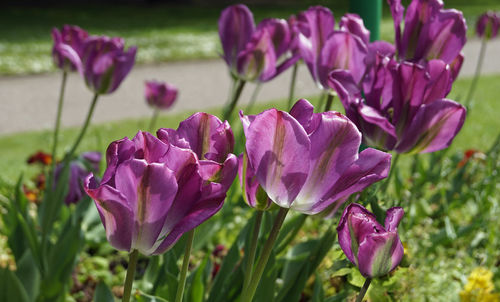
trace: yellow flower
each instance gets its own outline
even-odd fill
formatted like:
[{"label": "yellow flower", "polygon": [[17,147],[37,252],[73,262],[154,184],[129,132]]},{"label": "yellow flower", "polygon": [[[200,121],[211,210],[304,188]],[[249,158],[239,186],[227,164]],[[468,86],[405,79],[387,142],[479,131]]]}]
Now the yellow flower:
[{"label": "yellow flower", "polygon": [[491,271],[487,269],[482,267],[478,267],[472,271],[468,278],[468,281],[464,288],[460,293],[460,302],[500,302],[500,295],[497,293],[493,293],[494,289],[494,285],[492,281],[493,275]]}]

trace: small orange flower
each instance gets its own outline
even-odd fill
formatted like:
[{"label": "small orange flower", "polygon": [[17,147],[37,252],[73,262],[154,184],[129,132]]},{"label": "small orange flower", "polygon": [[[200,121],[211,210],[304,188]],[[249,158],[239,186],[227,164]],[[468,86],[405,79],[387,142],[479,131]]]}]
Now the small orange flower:
[{"label": "small orange flower", "polygon": [[33,154],[27,159],[27,163],[30,164],[34,164],[39,163],[45,166],[52,164],[52,160],[53,160],[51,155],[42,151],[37,151],[37,152]]}]

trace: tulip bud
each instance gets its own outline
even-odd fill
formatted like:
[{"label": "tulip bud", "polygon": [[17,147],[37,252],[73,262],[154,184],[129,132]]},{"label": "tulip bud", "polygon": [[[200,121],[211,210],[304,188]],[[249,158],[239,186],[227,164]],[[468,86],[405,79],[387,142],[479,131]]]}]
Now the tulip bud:
[{"label": "tulip bud", "polygon": [[498,33],[500,26],[500,15],[492,11],[488,11],[480,16],[476,24],[476,32],[477,36],[486,38],[487,39],[492,39],[496,37]]},{"label": "tulip bud", "polygon": [[52,53],[55,64],[61,69],[68,71],[75,71],[82,72],[82,66],[81,57],[83,53],[83,47],[85,42],[88,38],[88,33],[77,26],[64,25],[60,32],[56,27],[52,31],[52,35],[54,42]]},{"label": "tulip bud", "polygon": [[358,267],[362,275],[368,278],[380,277],[385,275],[396,268],[403,256],[404,249],[397,233],[397,227],[404,214],[403,208],[395,207],[388,210],[385,222],[385,228],[378,223],[375,216],[364,207],[355,203],[351,203],[344,211],[337,229],[340,246],[349,260]]}]

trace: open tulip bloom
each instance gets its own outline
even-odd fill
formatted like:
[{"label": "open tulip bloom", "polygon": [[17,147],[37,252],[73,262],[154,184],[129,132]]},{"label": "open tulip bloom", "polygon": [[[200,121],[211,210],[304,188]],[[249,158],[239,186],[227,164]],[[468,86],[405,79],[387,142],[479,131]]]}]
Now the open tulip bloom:
[{"label": "open tulip bloom", "polygon": [[357,83],[348,71],[332,71],[329,80],[329,85],[336,90],[349,118],[355,123],[363,134],[364,141],[367,145],[374,146],[387,150],[394,150],[399,153],[423,153],[437,151],[448,147],[463,125],[466,114],[465,107],[451,100],[445,98],[450,91],[453,78],[449,65],[440,60],[432,60],[428,62],[426,68],[414,63],[406,62],[398,63],[391,59],[377,54],[375,63],[372,70],[362,83]]},{"label": "open tulip bloom", "polygon": [[340,246],[349,260],[358,267],[362,275],[368,278],[380,277],[385,275],[396,268],[402,259],[404,252],[403,246],[399,238],[397,231],[398,225],[404,214],[403,208],[395,207],[388,210],[385,220],[385,228],[378,223],[375,216],[364,207],[355,203],[351,203],[344,211],[337,229]]},{"label": "open tulip bloom", "polygon": [[92,174],[86,179],[85,186],[86,191],[94,200],[105,228],[108,241],[116,249],[128,251],[136,250],[145,255],[160,254],[171,248],[184,233],[193,229],[216,213],[222,206],[228,189],[236,174],[237,158],[231,153],[234,143],[232,132],[227,123],[222,123],[217,117],[202,113],[197,113],[181,123],[178,129],[158,129],[158,138],[146,132],[139,132],[131,141],[127,138],[111,143],[107,150],[107,160],[108,166],[100,184]]},{"label": "open tulip bloom", "polygon": [[[316,214],[326,210],[330,212],[335,210],[352,194],[362,190],[371,184],[386,177],[390,168],[391,155],[384,152],[369,148],[359,153],[362,135],[350,120],[338,112],[313,113],[313,106],[306,100],[302,99],[295,104],[290,113],[274,109],[270,109],[257,115],[240,115],[246,138],[245,162],[246,170],[240,178],[249,176],[253,181],[246,181],[245,194],[254,194],[263,190],[275,204],[284,208],[289,208],[307,214]],[[254,196],[247,196],[247,200],[254,200]]]},{"label": "open tulip bloom", "polygon": [[282,19],[264,19],[256,28],[251,11],[245,5],[239,4],[230,6],[223,10],[219,19],[219,34],[221,41],[223,52],[223,57],[231,72],[234,77],[247,81],[254,81],[265,82],[272,79],[294,64],[299,58],[298,54],[293,52],[293,35],[287,21]]}]

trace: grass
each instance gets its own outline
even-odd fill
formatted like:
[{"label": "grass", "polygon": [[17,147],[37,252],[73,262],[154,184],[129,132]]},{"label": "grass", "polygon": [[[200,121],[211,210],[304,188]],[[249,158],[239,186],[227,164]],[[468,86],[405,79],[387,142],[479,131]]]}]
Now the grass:
[{"label": "grass", "polygon": [[[500,75],[484,76],[479,83],[475,99],[477,100],[473,109],[468,116],[465,125],[454,141],[451,148],[458,150],[477,149],[483,151],[490,147],[499,132],[499,125],[496,108],[498,108],[497,97],[500,93],[500,88],[498,84],[500,80]],[[53,135],[50,130],[21,133],[0,137],[0,146],[4,146],[0,152],[0,165],[1,177],[13,181],[19,176],[20,171],[25,171],[29,174],[28,167],[25,162],[28,156],[38,150],[49,151],[52,143],[50,139]],[[141,119],[132,119],[95,125],[91,126],[89,132],[81,146],[80,151],[93,150],[104,151],[110,142],[125,137],[123,136],[133,137],[139,129],[145,129],[149,121],[148,117]],[[188,117],[192,112],[186,112],[181,114],[160,116],[157,125],[167,128],[177,128],[178,123]],[[464,96],[470,84],[471,79],[458,79],[450,95],[450,99],[457,99]],[[70,147],[80,128],[69,128],[61,131],[61,137],[60,150]],[[276,107],[284,110],[286,102],[282,100],[264,104],[256,104],[252,111],[255,113],[271,107]],[[343,112],[339,102],[335,102],[334,110]],[[220,108],[207,111],[220,116]],[[232,124],[235,125],[235,134],[238,130],[239,122],[235,119]],[[308,99],[315,104],[319,101],[316,96]]]},{"label": "grass", "polygon": [[[92,34],[101,34],[124,37],[128,45],[137,45],[139,49],[137,59],[139,63],[165,62],[166,61],[217,58],[220,49],[217,31],[217,20],[223,7],[175,5],[158,4],[153,6],[149,5],[114,4],[80,5],[60,5],[51,7],[39,6],[8,6],[0,9],[0,75],[8,75],[47,72],[54,69],[50,55],[52,44],[50,32],[53,27],[60,27],[64,24],[76,24],[86,29]],[[257,21],[269,17],[286,18],[303,10],[314,2],[305,1],[285,6],[270,5],[264,6],[249,5],[253,12]],[[488,9],[500,10],[499,1],[487,0],[469,2],[461,0],[446,1],[446,8],[454,7],[463,11],[469,24],[473,24],[477,16]],[[381,29],[381,39],[393,41],[393,27],[388,8],[385,6]],[[316,3],[330,7],[337,19],[348,10],[348,0],[342,1],[320,1]],[[469,26],[469,32],[472,36],[473,26]]]}]

